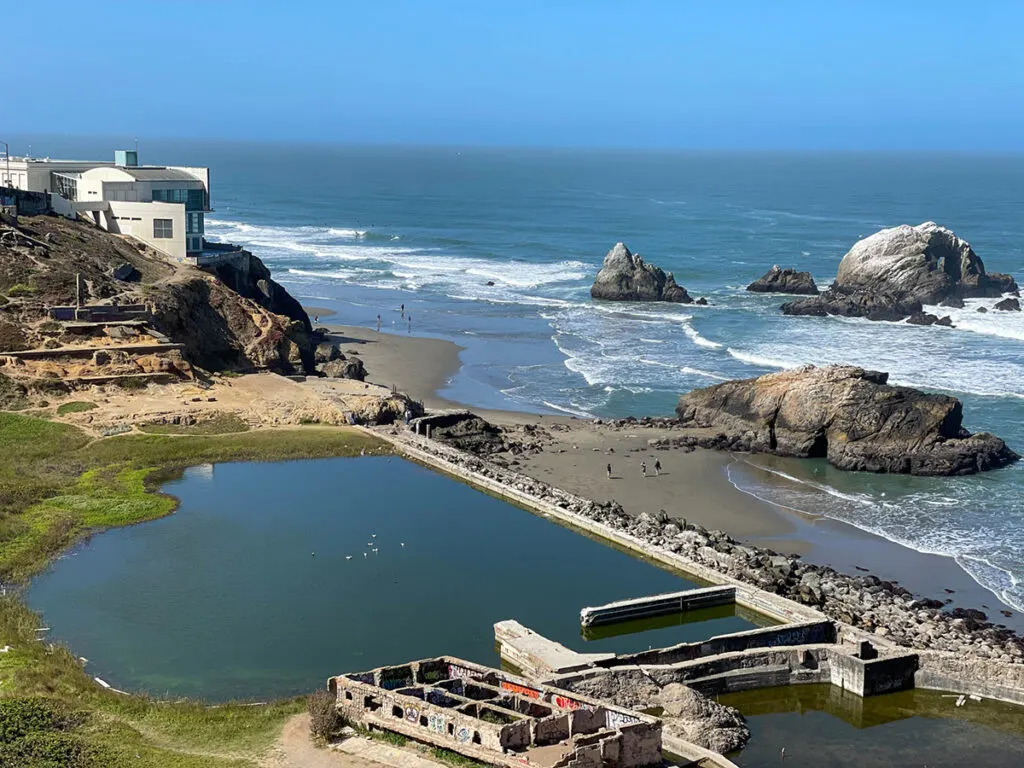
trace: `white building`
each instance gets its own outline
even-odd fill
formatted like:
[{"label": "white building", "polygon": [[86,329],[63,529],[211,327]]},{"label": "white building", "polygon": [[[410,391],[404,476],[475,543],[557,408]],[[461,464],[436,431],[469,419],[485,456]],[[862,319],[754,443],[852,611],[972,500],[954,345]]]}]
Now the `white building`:
[{"label": "white building", "polygon": [[209,168],[149,166],[138,166],[136,151],[118,150],[113,161],[72,161],[13,157],[0,165],[0,181],[3,185],[35,192],[50,193],[56,211],[86,218],[107,231],[132,236],[174,259],[199,258],[203,249],[204,215],[210,211]]}]

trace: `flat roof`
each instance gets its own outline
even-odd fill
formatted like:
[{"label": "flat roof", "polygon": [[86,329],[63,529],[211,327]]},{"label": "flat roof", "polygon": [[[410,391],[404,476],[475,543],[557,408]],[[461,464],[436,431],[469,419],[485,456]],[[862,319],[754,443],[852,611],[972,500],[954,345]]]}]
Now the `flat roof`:
[{"label": "flat roof", "polygon": [[137,180],[159,181],[176,180],[200,181],[202,180],[187,172],[178,169],[162,167],[130,166],[116,166],[118,170],[125,172]]}]

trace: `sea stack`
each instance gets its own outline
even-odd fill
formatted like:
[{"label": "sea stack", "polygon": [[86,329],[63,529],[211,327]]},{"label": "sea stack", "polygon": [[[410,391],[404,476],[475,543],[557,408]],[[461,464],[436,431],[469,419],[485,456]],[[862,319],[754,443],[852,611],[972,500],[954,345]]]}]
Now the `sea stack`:
[{"label": "sea stack", "polygon": [[984,265],[968,243],[948,229],[931,221],[915,226],[904,225],[880,231],[857,242],[843,258],[833,285],[819,296],[790,302],[782,306],[783,313],[794,315],[836,315],[865,317],[874,320],[901,320],[922,312],[922,305],[946,303],[954,307],[965,297],[998,297],[1005,293],[1018,291],[1017,285],[1012,276],[986,272]]},{"label": "sea stack", "polygon": [[805,271],[799,272],[792,268],[781,269],[778,265],[773,265],[767,273],[747,286],[746,290],[751,292],[808,295],[818,295],[819,291],[810,273]]},{"label": "sea stack", "polygon": [[951,396],[924,393],[912,388],[887,385],[888,374],[850,366],[805,367],[749,379],[732,381],[689,392],[680,398],[676,410],[681,426],[699,431],[696,443],[705,447],[807,458],[824,458],[840,469],[922,475],[963,475],[1005,467],[1021,458],[999,438],[987,433],[972,434],[962,427],[962,404]]},{"label": "sea stack", "polygon": [[672,273],[666,274],[662,269],[647,263],[638,255],[632,252],[620,241],[605,256],[602,267],[591,289],[591,298],[612,301],[659,301],[689,304],[693,302],[686,289],[676,283]]}]

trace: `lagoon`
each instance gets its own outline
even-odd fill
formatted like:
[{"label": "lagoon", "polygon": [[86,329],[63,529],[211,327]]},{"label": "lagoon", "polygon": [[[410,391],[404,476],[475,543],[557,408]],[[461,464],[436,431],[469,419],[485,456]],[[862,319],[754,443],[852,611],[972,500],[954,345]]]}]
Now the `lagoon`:
[{"label": "lagoon", "polygon": [[87,671],[121,689],[212,700],[276,697],[308,692],[335,674],[447,653],[497,666],[493,623],[510,617],[577,650],[628,652],[752,628],[751,619],[724,610],[698,614],[695,622],[662,622],[589,640],[581,635],[578,610],[586,605],[696,586],[675,574],[396,456],[264,463],[230,463],[193,467],[161,489],[181,500],[179,510],[163,519],[101,533],[69,552],[31,583],[26,599],[52,629],[50,639],[64,642],[88,661]]}]

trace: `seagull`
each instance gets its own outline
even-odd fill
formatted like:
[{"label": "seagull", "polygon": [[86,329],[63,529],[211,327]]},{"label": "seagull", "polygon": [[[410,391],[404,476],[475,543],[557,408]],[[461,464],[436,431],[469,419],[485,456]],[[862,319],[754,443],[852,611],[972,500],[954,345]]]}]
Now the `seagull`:
[{"label": "seagull", "polygon": [[311,555],[313,557],[315,557],[315,552],[312,552]]},{"label": "seagull", "polygon": [[365,552],[363,553],[364,557],[367,557],[368,555],[369,554]]},{"label": "seagull", "polygon": [[371,534],[372,539],[377,537],[377,534],[373,533],[375,534]]},{"label": "seagull", "polygon": [[344,558],[347,560],[351,560],[353,556],[349,555]]},{"label": "seagull", "polygon": [[400,545],[401,547],[405,547],[405,542],[401,542]]}]

